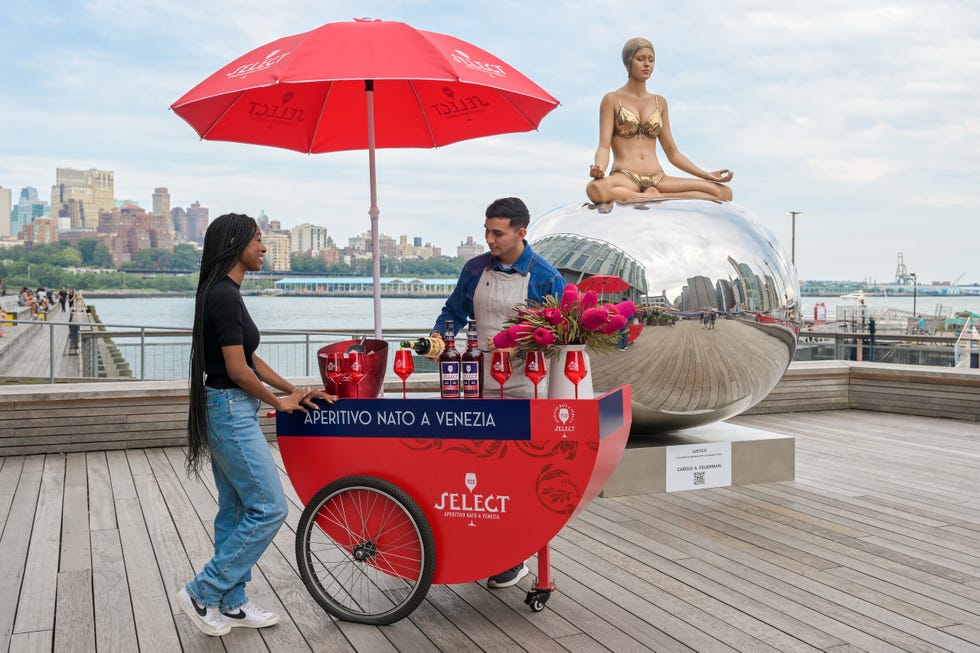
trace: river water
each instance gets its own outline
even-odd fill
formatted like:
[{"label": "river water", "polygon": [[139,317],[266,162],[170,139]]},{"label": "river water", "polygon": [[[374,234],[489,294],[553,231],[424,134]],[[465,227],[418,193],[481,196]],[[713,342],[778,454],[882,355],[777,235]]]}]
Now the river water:
[{"label": "river water", "polygon": [[[373,311],[371,298],[248,296],[245,301],[251,316],[261,331],[284,330],[303,332],[334,329],[361,330],[365,334],[373,333]],[[189,329],[193,323],[194,301],[193,297],[151,297],[129,298],[92,297],[85,300],[96,309],[101,321],[113,331],[133,331],[122,327],[151,327]],[[189,349],[187,337],[149,337],[149,330],[147,341],[142,343],[139,337],[115,337],[114,341],[125,358],[136,378],[157,379],[186,379]],[[338,341],[343,337],[326,335],[302,336],[265,334],[259,354],[274,368],[286,377],[316,375],[315,350],[324,344]],[[384,330],[411,329],[423,335],[428,333],[446,300],[430,298],[423,299],[387,298],[382,300],[382,322]],[[980,297],[919,297],[915,303],[916,312],[923,315],[948,314],[963,310],[980,311]],[[803,316],[812,320],[816,302],[824,302],[828,320],[833,320],[838,310],[859,305],[856,301],[833,298],[803,298]],[[890,308],[912,312],[912,297],[867,297],[865,303],[871,315],[876,309]]]},{"label": "river water", "polygon": [[[249,296],[244,299],[251,315],[260,330],[285,329],[295,330],[314,329],[373,329],[372,299],[368,298]],[[96,297],[85,300],[96,307],[100,320],[106,324],[183,328],[189,328],[193,321],[194,301],[193,297],[172,297],[120,298]],[[421,299],[383,298],[382,303],[382,324],[385,329],[416,328],[428,333],[444,303],[445,299],[425,298]],[[865,305],[871,308],[891,308],[912,312],[914,303],[917,314],[950,316],[955,311],[970,310],[980,313],[980,296],[933,297],[865,297]],[[824,302],[828,320],[834,319],[838,307],[853,307],[858,305],[856,301],[829,297],[825,298],[805,297],[802,301],[802,316],[813,319],[815,303]]]}]

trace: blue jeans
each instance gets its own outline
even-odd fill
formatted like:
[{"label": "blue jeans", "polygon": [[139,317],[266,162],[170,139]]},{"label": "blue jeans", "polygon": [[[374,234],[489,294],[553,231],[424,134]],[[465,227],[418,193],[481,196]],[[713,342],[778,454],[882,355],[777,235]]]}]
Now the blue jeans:
[{"label": "blue jeans", "polygon": [[222,389],[206,388],[208,438],[213,475],[218,492],[218,510],[214,523],[215,555],[187,586],[188,593],[201,604],[231,613],[246,604],[245,584],[251,580],[251,570],[275,536],[286,517],[288,508],[275,464],[259,424],[257,414],[259,401],[240,389]]}]

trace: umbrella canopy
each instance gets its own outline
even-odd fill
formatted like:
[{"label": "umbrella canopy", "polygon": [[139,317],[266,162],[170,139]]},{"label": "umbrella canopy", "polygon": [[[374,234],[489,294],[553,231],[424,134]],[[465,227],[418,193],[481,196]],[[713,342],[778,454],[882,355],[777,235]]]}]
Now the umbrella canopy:
[{"label": "umbrella canopy", "polygon": [[356,19],[352,22],[329,23],[305,33],[280,38],[234,60],[190,90],[170,107],[204,139],[267,145],[309,153],[369,149],[372,241],[375,284],[375,336],[380,337],[380,277],[374,148],[436,147],[478,137],[536,129],[542,118],[557,106],[558,101],[510,65],[479,48],[451,36],[419,30],[400,22]]},{"label": "umbrella canopy", "polygon": [[595,290],[598,294],[623,292],[631,287],[626,281],[619,277],[614,275],[594,275],[583,280],[576,284],[581,291]]}]

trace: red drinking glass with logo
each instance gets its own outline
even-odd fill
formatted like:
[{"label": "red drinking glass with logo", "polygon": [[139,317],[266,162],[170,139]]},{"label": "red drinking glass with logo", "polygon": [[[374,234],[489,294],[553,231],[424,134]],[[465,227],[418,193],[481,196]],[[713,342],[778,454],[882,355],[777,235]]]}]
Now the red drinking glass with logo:
[{"label": "red drinking glass with logo", "polygon": [[500,384],[500,399],[504,398],[504,386],[506,382],[512,375],[512,370],[509,352],[497,349],[492,352],[491,365],[491,376]]},{"label": "red drinking glass with logo", "polygon": [[566,354],[564,369],[565,376],[573,383],[575,390],[575,399],[578,399],[578,385],[580,381],[586,377],[588,373],[585,364],[584,352],[577,350],[569,350]]},{"label": "red drinking glass with logo", "polygon": [[414,363],[411,350],[403,348],[396,351],[393,369],[396,375],[402,380],[403,386],[403,399],[407,397],[406,380],[414,371]]},{"label": "red drinking glass with logo", "polygon": [[355,388],[355,398],[359,397],[359,382],[366,374],[366,361],[364,352],[352,352],[346,353],[346,373],[350,376]]},{"label": "red drinking glass with logo", "polygon": [[544,353],[540,351],[534,350],[527,352],[525,360],[524,373],[527,378],[532,381],[534,388],[534,398],[538,399],[538,384],[546,375],[546,369]]},{"label": "red drinking glass with logo", "polygon": [[334,384],[334,391],[338,396],[341,394],[340,389],[344,373],[343,369],[344,365],[343,360],[343,354],[339,352],[327,353],[326,370],[328,377]]}]

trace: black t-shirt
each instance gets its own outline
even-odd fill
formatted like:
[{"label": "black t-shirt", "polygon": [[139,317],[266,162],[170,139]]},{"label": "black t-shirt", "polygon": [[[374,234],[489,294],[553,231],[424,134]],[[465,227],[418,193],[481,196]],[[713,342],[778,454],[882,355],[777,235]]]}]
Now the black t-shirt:
[{"label": "black t-shirt", "polygon": [[246,308],[240,293],[240,286],[230,278],[226,276],[211,288],[205,301],[204,312],[203,338],[205,361],[206,385],[215,388],[234,388],[238,387],[228,376],[221,348],[224,346],[243,345],[246,363],[255,370],[252,357],[259,344],[260,335]]}]

